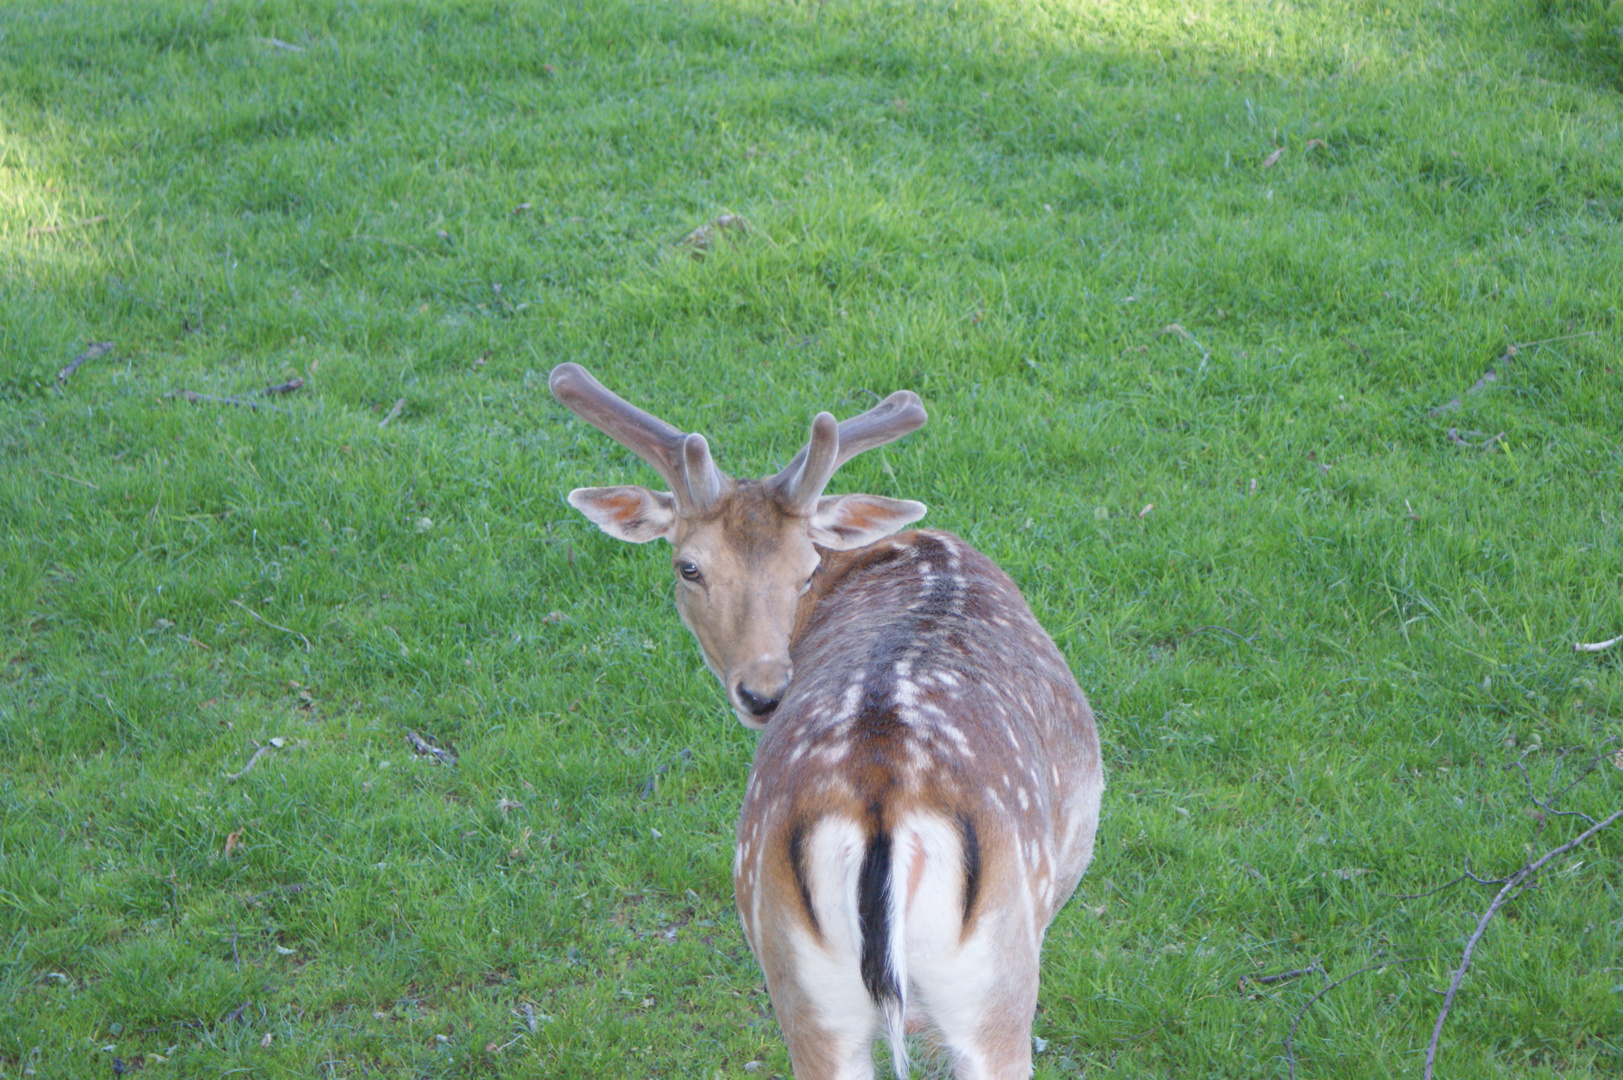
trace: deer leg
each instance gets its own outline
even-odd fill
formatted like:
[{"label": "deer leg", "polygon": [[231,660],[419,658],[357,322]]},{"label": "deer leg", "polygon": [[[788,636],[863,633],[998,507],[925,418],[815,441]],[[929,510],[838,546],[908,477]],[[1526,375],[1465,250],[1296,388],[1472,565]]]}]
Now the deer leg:
[{"label": "deer leg", "polygon": [[763,969],[773,1008],[785,1036],[796,1080],[873,1080],[872,1044],[881,1026],[881,1014],[865,987],[860,970],[861,939],[853,903],[844,902],[846,866],[862,853],[861,838],[854,825],[840,822],[814,831],[805,848],[808,887],[821,917],[814,924],[805,913],[806,906],[786,856],[768,860],[757,955]]},{"label": "deer leg", "polygon": [[1032,1070],[1031,1028],[1037,1004],[1040,937],[1020,912],[1005,912],[1001,918],[981,917],[970,937],[951,953],[910,957],[910,972],[915,980],[915,1001],[935,1029],[937,1040],[949,1053],[957,1080],[1028,1080]]},{"label": "deer leg", "polygon": [[[796,1080],[872,1080],[874,1073],[872,1045],[880,1025],[880,1015],[858,978],[848,977],[845,969],[855,973],[855,960],[847,964],[808,964],[768,980],[771,999],[787,1043]],[[809,941],[800,943],[804,950],[819,948]]]}]

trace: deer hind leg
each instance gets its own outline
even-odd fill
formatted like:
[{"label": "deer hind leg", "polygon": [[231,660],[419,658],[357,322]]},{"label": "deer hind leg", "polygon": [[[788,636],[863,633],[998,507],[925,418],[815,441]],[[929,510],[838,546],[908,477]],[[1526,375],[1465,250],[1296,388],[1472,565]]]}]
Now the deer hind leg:
[{"label": "deer hind leg", "polygon": [[1038,948],[1020,947],[1017,940],[1031,932],[1024,926],[996,927],[981,919],[973,935],[951,954],[909,958],[914,983],[913,1004],[932,1026],[935,1043],[948,1052],[957,1080],[1027,1080],[1032,1072],[1031,1030],[1037,1003]]},{"label": "deer hind leg", "polygon": [[972,919],[965,934],[965,906],[971,874],[965,834],[944,820],[920,816],[901,831],[906,876],[910,884],[907,913],[907,966],[912,988],[909,1003],[932,1027],[935,1042],[949,1053],[958,1080],[1027,1080],[1031,1073],[1031,1027],[1037,1003],[1039,959],[1043,920],[1018,869],[994,864],[981,868]]},{"label": "deer hind leg", "polygon": [[871,997],[861,975],[861,930],[857,910],[856,881],[866,845],[863,830],[854,820],[831,816],[806,830],[800,846],[800,874],[796,873],[788,839],[773,848],[758,909],[762,923],[758,951],[773,1006],[790,1052],[795,1080],[870,1080],[874,1075],[872,1044],[883,1023],[880,1010]]},{"label": "deer hind leg", "polygon": [[[872,1047],[880,1022],[878,1011],[862,1000],[809,1002],[808,1012],[782,1024],[795,1080],[872,1080],[875,1074]],[[780,995],[775,991],[772,995],[775,1003]]]}]

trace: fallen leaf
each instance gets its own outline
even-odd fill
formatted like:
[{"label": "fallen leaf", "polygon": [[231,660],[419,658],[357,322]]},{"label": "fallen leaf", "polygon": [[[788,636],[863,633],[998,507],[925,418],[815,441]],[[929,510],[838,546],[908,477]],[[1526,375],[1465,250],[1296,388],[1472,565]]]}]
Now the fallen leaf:
[{"label": "fallen leaf", "polygon": [[521,801],[508,799],[504,797],[498,801],[498,809],[505,814],[516,809],[522,809],[524,805]]},{"label": "fallen leaf", "polygon": [[1276,149],[1265,158],[1262,163],[1262,169],[1270,168],[1278,162],[1285,151],[1286,150],[1282,147]]},{"label": "fallen leaf", "polygon": [[1304,148],[1304,152],[1316,148],[1327,148],[1327,144],[1324,140],[1315,138],[1309,141]]},{"label": "fallen leaf", "polygon": [[263,1036],[260,1045],[262,1049],[267,1049],[272,1045],[273,1039],[273,1034],[267,1030]]},{"label": "fallen leaf", "polygon": [[228,859],[232,857],[240,842],[244,830],[239,829],[228,834],[224,847],[224,857]]}]

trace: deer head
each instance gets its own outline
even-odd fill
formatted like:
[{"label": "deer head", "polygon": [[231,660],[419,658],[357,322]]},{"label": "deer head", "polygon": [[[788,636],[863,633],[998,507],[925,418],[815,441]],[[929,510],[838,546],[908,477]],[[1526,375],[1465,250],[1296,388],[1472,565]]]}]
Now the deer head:
[{"label": "deer head", "polygon": [[671,543],[676,605],[682,620],[698,640],[706,664],[719,680],[744,726],[762,730],[793,679],[790,651],[801,601],[811,592],[823,559],[819,549],[842,551],[865,546],[924,516],[923,503],[862,494],[824,496],[824,489],[839,466],[858,454],[895,440],[919,428],[927,418],[918,396],[898,390],[872,409],[840,423],[826,411],[813,418],[809,441],[781,472],[758,480],[735,479],[717,470],[704,436],[686,433],[618,398],[576,363],[563,363],[553,370],[549,385],[555,397],[571,411],[642,458],[660,475],[669,491],[626,485],[574,489],[567,501],[610,536],[636,544],[662,539]]}]

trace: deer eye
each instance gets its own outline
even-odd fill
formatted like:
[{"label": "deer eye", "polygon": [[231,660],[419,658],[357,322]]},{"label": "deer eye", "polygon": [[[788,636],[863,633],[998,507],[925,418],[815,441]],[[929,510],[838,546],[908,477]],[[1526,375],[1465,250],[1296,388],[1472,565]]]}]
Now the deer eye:
[{"label": "deer eye", "polygon": [[700,571],[696,564],[688,561],[683,561],[677,564],[677,571],[682,578],[688,581],[696,582],[700,580],[702,576]]}]

